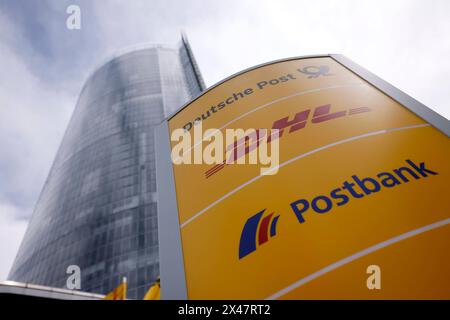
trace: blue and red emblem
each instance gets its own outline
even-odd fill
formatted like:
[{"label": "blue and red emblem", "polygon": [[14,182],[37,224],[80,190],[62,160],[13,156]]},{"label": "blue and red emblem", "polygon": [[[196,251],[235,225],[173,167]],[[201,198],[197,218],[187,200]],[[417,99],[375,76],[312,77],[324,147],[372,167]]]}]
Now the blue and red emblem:
[{"label": "blue and red emblem", "polygon": [[239,249],[239,259],[241,259],[252,252],[256,250],[257,244],[259,246],[267,242],[269,238],[276,236],[276,228],[279,217],[279,215],[273,217],[273,212],[263,218],[262,218],[266,208],[248,219],[243,228],[240,240]]}]

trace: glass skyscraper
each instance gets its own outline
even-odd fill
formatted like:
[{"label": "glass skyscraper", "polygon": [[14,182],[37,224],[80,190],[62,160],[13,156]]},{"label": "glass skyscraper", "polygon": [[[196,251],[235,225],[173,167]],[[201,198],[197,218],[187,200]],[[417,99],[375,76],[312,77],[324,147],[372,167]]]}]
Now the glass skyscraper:
[{"label": "glass skyscraper", "polygon": [[128,280],[128,298],[141,298],[159,274],[157,219],[158,206],[155,173],[154,126],[204,89],[204,84],[186,38],[182,37],[181,47],[152,46],[137,48],[117,56],[96,70],[86,81],[48,177],[42,190],[9,276],[10,280],[40,284],[55,287],[65,287],[68,276],[66,270],[69,265],[78,265],[81,270],[81,290],[96,293],[107,293],[117,286],[125,275]]}]

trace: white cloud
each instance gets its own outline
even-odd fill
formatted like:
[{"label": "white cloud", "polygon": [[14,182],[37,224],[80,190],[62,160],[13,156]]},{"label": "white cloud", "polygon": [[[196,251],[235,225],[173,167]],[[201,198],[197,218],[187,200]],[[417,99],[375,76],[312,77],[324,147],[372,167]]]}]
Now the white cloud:
[{"label": "white cloud", "polygon": [[[0,60],[2,64],[2,71],[0,75],[0,145],[2,149],[2,155],[0,159],[0,178],[5,183],[0,185],[0,202],[7,198],[12,204],[30,206],[35,201],[50,167],[57,148],[59,144],[75,102],[75,96],[71,97],[67,92],[61,92],[38,79],[17,56],[11,48],[4,43],[0,43]],[[21,216],[29,216],[30,212],[23,212]],[[12,28],[5,28],[14,33]]]},{"label": "white cloud", "polygon": [[16,207],[6,203],[0,203],[0,252],[1,256],[0,271],[0,281],[6,280],[11,265],[17,253],[21,240],[23,237],[27,224],[27,220],[17,220],[17,215],[20,215]]}]

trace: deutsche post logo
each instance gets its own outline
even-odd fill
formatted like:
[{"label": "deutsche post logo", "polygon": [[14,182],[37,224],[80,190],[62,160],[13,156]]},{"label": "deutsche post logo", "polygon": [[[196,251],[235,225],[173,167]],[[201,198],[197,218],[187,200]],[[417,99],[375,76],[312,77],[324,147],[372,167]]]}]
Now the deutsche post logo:
[{"label": "deutsche post logo", "polygon": [[299,68],[298,71],[308,76],[309,79],[314,78],[316,78],[322,75],[323,76],[328,76],[333,75],[329,73],[329,67],[325,65],[321,65],[323,66],[307,66],[303,68]]},{"label": "deutsche post logo", "polygon": [[239,259],[243,259],[242,258],[256,250],[256,248],[267,242],[268,240],[276,235],[276,229],[279,215],[273,216],[273,212],[263,218],[262,218],[266,209],[264,209],[248,219],[243,228],[240,240],[239,249]]}]

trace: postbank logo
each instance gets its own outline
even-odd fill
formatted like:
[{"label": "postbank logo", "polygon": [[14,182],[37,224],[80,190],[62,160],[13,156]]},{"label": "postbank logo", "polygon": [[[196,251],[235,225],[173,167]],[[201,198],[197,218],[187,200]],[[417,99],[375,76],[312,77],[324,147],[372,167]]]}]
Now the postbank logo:
[{"label": "postbank logo", "polygon": [[[429,168],[425,162],[418,162],[406,159],[404,163],[395,169],[386,168],[375,176],[360,177],[356,175],[353,175],[339,186],[330,191],[325,193],[321,193],[312,199],[302,198],[297,199],[289,204],[290,208],[297,218],[299,223],[303,224],[309,219],[304,216],[311,214],[325,214],[329,212],[334,208],[346,205],[354,201],[360,200],[379,192],[389,192],[385,190],[440,174],[436,171]],[[280,215],[269,214],[264,216],[265,209],[248,218],[244,226],[241,235],[239,246],[239,260],[253,252],[260,246],[276,235],[277,223]]]},{"label": "postbank logo", "polygon": [[259,247],[265,243],[271,238],[276,236],[276,232],[277,224],[280,215],[275,215],[275,217],[273,212],[267,215],[262,218],[266,209],[263,210],[254,215],[247,220],[243,228],[241,235],[239,247],[239,260],[256,250],[257,246]]}]

